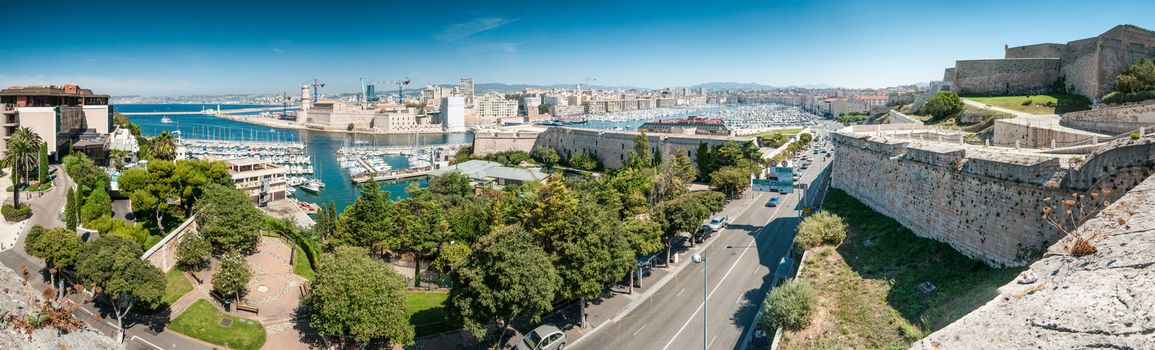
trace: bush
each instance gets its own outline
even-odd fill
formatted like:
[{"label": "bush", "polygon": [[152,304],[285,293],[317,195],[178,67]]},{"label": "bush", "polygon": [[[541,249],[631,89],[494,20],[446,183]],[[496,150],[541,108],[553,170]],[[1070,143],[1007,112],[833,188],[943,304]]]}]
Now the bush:
[{"label": "bush", "polygon": [[963,110],[964,104],[961,99],[955,92],[943,91],[929,98],[925,104],[921,107],[920,112],[925,114],[929,114],[935,117],[945,117]]},{"label": "bush", "polygon": [[1142,135],[1137,132],[1133,132],[1129,134],[1130,139],[1135,140],[1139,139],[1141,136]]},{"label": "bush", "polygon": [[802,329],[809,325],[817,309],[818,299],[817,292],[806,282],[794,278],[771,290],[763,306],[763,323],[767,325],[772,329],[779,327],[794,330]]},{"label": "bush", "polygon": [[1102,98],[1102,102],[1108,104],[1119,104],[1144,101],[1146,100],[1155,99],[1155,91],[1142,91],[1138,92],[1130,93],[1112,92],[1106,95]]},{"label": "bush", "polygon": [[830,212],[823,210],[814,215],[805,218],[799,225],[797,229],[797,234],[795,238],[795,245],[801,249],[809,249],[824,244],[838,245],[845,239],[847,231],[847,225],[841,217]]},{"label": "bush", "polygon": [[346,130],[349,131],[353,131],[355,127],[356,126],[352,123],[349,123],[347,126]]},{"label": "bush", "polygon": [[28,218],[31,214],[31,208],[26,204],[22,203],[19,207],[14,207],[10,204],[5,204],[0,208],[0,212],[4,217],[6,221],[13,222],[20,221]]},{"label": "bush", "polygon": [[1023,106],[1030,106],[1033,102],[1033,100],[1031,99],[1026,99],[1020,104]]}]

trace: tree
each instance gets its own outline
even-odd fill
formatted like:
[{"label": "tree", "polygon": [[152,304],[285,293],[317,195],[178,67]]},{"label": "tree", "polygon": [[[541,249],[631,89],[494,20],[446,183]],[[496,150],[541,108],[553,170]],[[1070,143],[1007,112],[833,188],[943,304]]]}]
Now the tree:
[{"label": "tree", "polygon": [[453,164],[460,163],[472,159],[473,152],[472,146],[462,146],[457,149],[454,156]]},{"label": "tree", "polygon": [[937,118],[948,116],[960,112],[965,106],[961,99],[956,93],[948,91],[942,91],[929,98],[921,107],[920,112],[931,115]]},{"label": "tree", "polygon": [[240,303],[241,298],[246,292],[246,287],[252,276],[252,272],[247,262],[242,255],[236,252],[232,252],[227,254],[220,259],[220,267],[213,276],[213,291],[223,296],[233,296],[238,303]]},{"label": "tree", "polygon": [[554,240],[553,251],[550,251],[554,265],[562,282],[558,291],[559,300],[570,300],[580,297],[582,324],[585,325],[584,310],[586,300],[601,295],[608,283],[619,281],[630,271],[635,263],[635,255],[626,236],[620,234],[620,222],[615,214],[603,209],[593,201],[585,200],[579,202],[573,214],[567,218],[565,224]]},{"label": "tree", "polygon": [[38,161],[38,182],[43,183],[41,184],[48,182],[49,162],[50,159],[47,152],[47,147],[48,147],[46,142],[42,142],[39,146]]},{"label": "tree", "polygon": [[354,247],[337,247],[333,253],[323,255],[318,266],[317,276],[312,285],[312,292],[305,301],[311,310],[310,326],[323,334],[351,338],[357,342],[366,343],[377,340],[395,344],[413,345],[414,332],[406,309],[404,278],[390,266],[379,260],[370,258],[365,249]]},{"label": "tree", "polygon": [[109,156],[112,162],[113,167],[119,171],[121,171],[124,169],[125,165],[124,159],[130,155],[129,151],[122,150],[114,150],[116,149],[110,151]]},{"label": "tree", "polygon": [[124,341],[124,317],[136,303],[141,302],[151,307],[157,306],[165,292],[166,284],[164,273],[139,257],[144,253],[138,244],[113,236],[103,236],[86,245],[77,262],[76,268],[79,278],[91,286],[97,297],[103,298],[112,309],[118,323],[118,341]]},{"label": "tree", "polygon": [[42,142],[42,138],[28,127],[19,127],[6,142],[6,149],[0,161],[0,166],[11,168],[11,174],[13,178],[13,207],[20,207],[19,198],[19,189],[22,183],[27,177],[27,171],[37,164],[38,149]]},{"label": "tree", "polygon": [[322,205],[316,215],[316,219],[312,229],[320,236],[322,240],[326,240],[336,232],[336,226],[337,214],[335,208],[335,204],[332,200],[328,205]]},{"label": "tree", "polygon": [[538,107],[538,114],[549,114],[551,110],[552,106],[551,104],[542,102],[544,103],[539,104]]},{"label": "tree", "polygon": [[382,192],[376,182],[371,181],[362,186],[361,195],[353,204],[347,206],[337,221],[336,232],[330,237],[332,245],[350,245],[368,248],[371,253],[379,255],[395,243],[390,241],[394,236],[398,227],[397,223],[399,216],[393,202],[389,200],[389,192]]},{"label": "tree", "polygon": [[347,131],[353,131],[355,127],[354,123],[348,123],[347,127],[346,128]]},{"label": "tree", "polygon": [[547,253],[535,243],[532,234],[517,226],[501,226],[488,235],[480,239],[472,248],[469,258],[450,274],[455,287],[451,289],[446,304],[451,313],[462,320],[464,328],[481,338],[485,333],[484,324],[496,321],[502,330],[493,345],[495,349],[499,347],[513,318],[525,317],[536,323],[542,313],[551,308],[551,304],[561,280],[553,266]]},{"label": "tree", "polygon": [[[657,204],[652,210],[651,216],[660,226],[668,249],[672,243],[672,239],[682,232],[692,232],[701,226],[704,221],[710,217],[716,210],[712,210],[712,202],[708,196],[723,197],[719,192],[705,192],[714,194],[698,195],[694,193],[689,193]],[[667,261],[669,261],[669,252],[667,252]]]},{"label": "tree", "polygon": [[1131,93],[1155,90],[1155,59],[1149,58],[1143,58],[1125,67],[1116,78],[1116,90],[1125,93]]},{"label": "tree", "polygon": [[233,183],[228,172],[228,166],[222,161],[213,161],[181,160],[176,162],[162,161],[151,161],[146,169],[135,168],[124,171],[118,179],[122,193],[128,193],[135,212],[151,212],[155,216],[158,229],[165,230],[164,223],[166,218],[190,215],[198,199],[202,197],[206,185],[211,183],[231,187]]},{"label": "tree", "polygon": [[65,216],[65,221],[66,227],[70,230],[75,230],[79,222],[78,193],[71,188],[70,187],[66,193]]},{"label": "tree", "polygon": [[717,170],[710,175],[710,182],[711,186],[725,193],[728,197],[733,198],[736,194],[744,191],[750,187],[751,183],[750,177],[751,173],[750,169],[736,166],[726,166]]},{"label": "tree", "polygon": [[102,235],[119,237],[137,243],[144,249],[151,248],[142,246],[147,242],[149,235],[148,230],[138,223],[130,223],[124,220],[119,219],[115,219],[107,215],[104,215],[99,218],[86,223],[87,228],[96,230]]},{"label": "tree", "polygon": [[533,159],[543,165],[547,168],[551,168],[560,161],[560,156],[554,148],[542,145],[538,145],[533,148],[530,154]]},{"label": "tree", "polygon": [[654,166],[654,161],[653,154],[650,149],[650,145],[649,140],[645,133],[642,132],[634,136],[634,142],[633,149],[627,153],[627,158],[626,167],[636,169],[648,168]]},{"label": "tree", "polygon": [[80,152],[75,152],[63,157],[62,162],[65,166],[65,170],[67,173],[77,185],[78,198],[85,198],[95,187],[103,187],[107,188],[110,181],[108,174],[101,169],[85,154]]},{"label": "tree", "polygon": [[600,162],[595,153],[589,150],[584,150],[576,155],[570,156],[568,162],[570,166],[580,169],[587,170],[593,170],[599,168]]},{"label": "tree", "polygon": [[683,148],[679,147],[675,149],[674,156],[666,161],[662,162],[656,182],[657,186],[656,190],[657,200],[663,200],[668,199],[684,193],[688,190],[690,185],[696,176],[696,170],[690,160],[687,151]]},{"label": "tree", "polygon": [[435,252],[445,243],[449,241],[450,234],[447,222],[442,219],[442,213],[437,202],[433,200],[432,194],[427,190],[417,188],[416,185],[411,185],[407,191],[410,197],[398,202],[396,207],[399,215],[398,226],[395,239],[391,240],[390,250],[401,252],[413,252],[415,262],[414,275],[414,287],[420,287],[422,258]]},{"label": "tree", "polygon": [[568,220],[574,216],[578,205],[578,197],[565,184],[560,174],[554,174],[549,177],[545,185],[539,190],[526,195],[529,201],[528,206],[521,215],[523,227],[532,233],[542,248],[549,252],[555,250],[553,246],[553,239],[567,229]]},{"label": "tree", "polygon": [[172,161],[176,159],[176,142],[172,135],[168,131],[164,131],[159,135],[149,140],[149,145],[148,152],[152,159]]},{"label": "tree", "polygon": [[762,147],[776,148],[780,147],[788,142],[789,138],[785,135],[778,133],[770,133],[772,134],[762,137],[758,137]]},{"label": "tree", "polygon": [[78,235],[73,230],[62,228],[46,229],[37,224],[29,232],[25,242],[25,251],[32,256],[44,259],[50,276],[51,285],[56,289],[58,299],[63,293],[63,287],[57,285],[56,280],[58,270],[72,268],[84,248],[84,244]]},{"label": "tree", "polygon": [[94,189],[89,195],[80,209],[80,221],[86,224],[103,216],[110,215],[112,211],[111,206],[111,198],[102,186]]},{"label": "tree", "polygon": [[809,133],[801,133],[798,138],[798,141],[805,145],[805,144],[809,144],[813,139],[813,135]]},{"label": "tree", "polygon": [[449,195],[464,196],[470,194],[473,189],[469,177],[458,171],[453,171],[447,173],[431,177],[426,188],[432,193],[442,195]]},{"label": "tree", "polygon": [[212,245],[203,235],[198,232],[190,232],[182,238],[177,248],[177,264],[187,271],[197,271],[201,270],[208,265],[212,252]]},{"label": "tree", "polygon": [[710,151],[709,145],[704,142],[700,142],[695,154],[697,167],[698,167],[698,178],[706,182],[709,178],[709,174],[713,172],[714,168],[713,163],[713,158]]},{"label": "tree", "polygon": [[809,325],[817,309],[818,299],[816,291],[804,280],[791,279],[771,290],[763,306],[763,322],[768,325],[770,329],[781,327],[792,330],[802,329]]},{"label": "tree", "polygon": [[196,219],[199,231],[213,246],[214,250],[218,255],[227,252],[249,252],[255,249],[260,237],[260,233],[264,224],[264,214],[252,204],[251,200],[247,194],[233,187],[214,184],[208,184],[204,190],[203,197],[196,204],[194,210],[197,214]]},{"label": "tree", "polygon": [[794,240],[796,246],[803,250],[808,249],[824,244],[838,245],[846,238],[848,226],[840,216],[824,210],[807,217],[797,226],[797,234]]}]

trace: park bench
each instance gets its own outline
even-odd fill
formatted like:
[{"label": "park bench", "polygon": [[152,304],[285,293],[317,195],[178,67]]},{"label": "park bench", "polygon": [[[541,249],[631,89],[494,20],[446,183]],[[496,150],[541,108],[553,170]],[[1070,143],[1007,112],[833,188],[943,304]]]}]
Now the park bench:
[{"label": "park bench", "polygon": [[236,307],[237,310],[240,311],[250,312],[254,314],[259,314],[259,308],[254,306],[245,305],[241,304],[237,304]]}]

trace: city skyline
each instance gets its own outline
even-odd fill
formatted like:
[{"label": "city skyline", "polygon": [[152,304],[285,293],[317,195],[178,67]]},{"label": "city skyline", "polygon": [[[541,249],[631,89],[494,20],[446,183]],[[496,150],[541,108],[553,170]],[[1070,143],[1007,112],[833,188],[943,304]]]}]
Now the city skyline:
[{"label": "city skyline", "polygon": [[[769,86],[824,85],[853,88],[876,88],[942,80],[942,70],[958,59],[1002,58],[1002,44],[1013,46],[1094,36],[1120,23],[1155,28],[1155,22],[1143,15],[1155,8],[1155,4],[1123,1],[1101,6],[1132,9],[1109,14],[1077,11],[1075,2],[1021,2],[1009,8],[997,2],[973,1],[962,5],[908,2],[888,4],[843,2],[815,3],[795,2],[756,4],[723,2],[691,7],[694,3],[675,1],[622,3],[587,2],[569,7],[531,2],[480,5],[440,1],[439,5],[362,3],[337,5],[288,2],[258,5],[228,5],[209,2],[174,11],[139,3],[100,7],[63,5],[43,12],[28,4],[15,4],[16,11],[6,30],[18,37],[73,37],[80,31],[83,39],[55,40],[14,40],[0,50],[0,86],[75,83],[110,95],[268,94],[289,91],[314,78],[320,79],[331,93],[357,91],[360,77],[373,82],[410,78],[415,86],[456,83],[459,77],[473,77],[478,84],[495,83],[539,85],[575,84],[594,77],[593,85],[651,88],[680,87],[712,82],[756,83]],[[42,25],[64,21],[70,26]],[[933,43],[922,50],[917,42]]]}]

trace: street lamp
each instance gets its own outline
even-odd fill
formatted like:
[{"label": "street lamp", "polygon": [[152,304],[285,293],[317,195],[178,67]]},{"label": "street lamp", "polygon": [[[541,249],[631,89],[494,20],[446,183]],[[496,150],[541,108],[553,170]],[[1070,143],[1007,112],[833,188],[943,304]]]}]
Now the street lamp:
[{"label": "street lamp", "polygon": [[700,255],[699,253],[694,253],[691,258],[694,263],[701,263],[703,267],[703,289],[704,293],[703,298],[703,350],[706,350],[708,345],[708,309],[707,302],[708,294],[707,271],[707,267],[704,255]]}]

